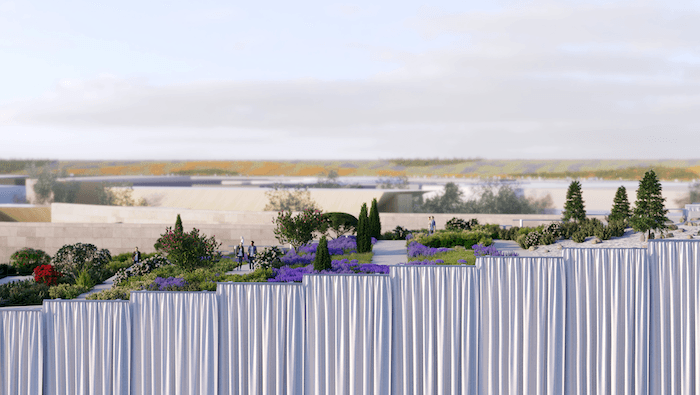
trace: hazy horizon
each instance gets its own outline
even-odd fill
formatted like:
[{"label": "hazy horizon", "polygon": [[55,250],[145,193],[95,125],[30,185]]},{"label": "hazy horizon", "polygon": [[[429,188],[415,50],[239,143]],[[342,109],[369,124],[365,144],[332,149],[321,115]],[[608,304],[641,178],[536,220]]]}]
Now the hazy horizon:
[{"label": "hazy horizon", "polygon": [[389,160],[399,158],[442,158],[479,157],[490,160],[690,160],[699,158],[700,122],[695,112],[700,100],[700,5],[683,0],[669,4],[660,1],[566,2],[562,1],[420,2],[283,3],[273,2],[232,5],[218,0],[197,3],[128,1],[112,4],[38,2],[31,4],[0,0],[0,55],[4,61],[0,82],[0,158],[71,160]]}]

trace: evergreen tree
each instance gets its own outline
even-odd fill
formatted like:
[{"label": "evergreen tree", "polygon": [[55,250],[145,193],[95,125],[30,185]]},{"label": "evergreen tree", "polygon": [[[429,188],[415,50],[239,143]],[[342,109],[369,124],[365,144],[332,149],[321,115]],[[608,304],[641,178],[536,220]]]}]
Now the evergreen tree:
[{"label": "evergreen tree", "polygon": [[648,231],[650,236],[652,229],[664,229],[666,221],[669,221],[665,214],[669,211],[664,208],[665,198],[662,197],[662,189],[654,171],[649,169],[645,174],[639,185],[637,192],[637,199],[635,203],[635,207],[630,221],[634,230],[643,232]]},{"label": "evergreen tree", "polygon": [[370,252],[371,250],[371,242],[369,232],[369,221],[367,211],[367,207],[366,203],[363,203],[358,220],[357,239],[357,250],[359,253]]},{"label": "evergreen tree", "polygon": [[317,247],[316,254],[314,262],[314,270],[319,271],[326,270],[330,270],[332,267],[331,260],[331,256],[328,249],[327,240],[326,236],[322,236]]},{"label": "evergreen tree", "polygon": [[610,215],[608,217],[608,222],[615,221],[628,221],[631,216],[631,211],[625,186],[620,186],[617,190],[614,200],[614,204],[611,211]]},{"label": "evergreen tree", "polygon": [[369,216],[369,231],[370,237],[373,237],[377,239],[381,238],[381,224],[377,207],[377,201],[375,197],[372,201]]},{"label": "evergreen tree", "polygon": [[180,234],[184,232],[184,230],[180,214],[178,214],[176,220],[175,227],[174,231],[176,232],[174,233],[180,233]]},{"label": "evergreen tree", "polygon": [[586,213],[582,196],[581,185],[579,181],[572,181],[567,191],[566,200],[564,207],[564,211],[562,213],[564,221],[570,220],[583,221],[586,219]]}]

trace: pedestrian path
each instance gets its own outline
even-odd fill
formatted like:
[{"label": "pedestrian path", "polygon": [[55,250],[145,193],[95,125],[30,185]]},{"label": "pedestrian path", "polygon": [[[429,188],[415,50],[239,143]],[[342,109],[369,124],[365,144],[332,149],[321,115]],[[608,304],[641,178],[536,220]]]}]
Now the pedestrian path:
[{"label": "pedestrian path", "polygon": [[8,276],[1,279],[0,280],[0,285],[1,285],[13,282],[22,281],[35,278],[32,276],[34,275],[29,275],[25,276]]},{"label": "pedestrian path", "polygon": [[374,255],[372,261],[373,264],[384,265],[394,265],[407,262],[407,255],[406,240],[379,240],[373,247]]}]

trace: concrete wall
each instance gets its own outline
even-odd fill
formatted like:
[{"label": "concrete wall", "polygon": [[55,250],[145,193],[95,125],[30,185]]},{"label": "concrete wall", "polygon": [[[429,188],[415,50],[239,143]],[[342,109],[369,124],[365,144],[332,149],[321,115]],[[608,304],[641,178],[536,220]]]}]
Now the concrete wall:
[{"label": "concrete wall", "polygon": [[[53,223],[96,223],[111,224],[117,223],[132,224],[166,224],[171,227],[174,223],[176,217],[179,213],[184,223],[246,225],[271,225],[273,220],[277,216],[277,212],[225,211],[179,209],[174,208],[106,206],[53,203],[51,209]],[[526,215],[510,214],[431,214],[435,216],[438,228],[442,228],[448,220],[454,217],[466,219],[477,218],[480,223],[487,223],[503,225],[518,225],[517,219],[521,218],[534,219],[544,219],[544,221],[526,221],[525,226],[533,226],[559,219],[561,215],[530,214]],[[427,228],[429,213],[379,213],[384,231],[390,230],[400,225],[409,229]],[[593,216],[602,220],[604,216]],[[351,213],[357,216],[359,213]]]},{"label": "concrete wall", "polygon": [[152,207],[133,207],[88,205],[59,203],[52,203],[51,208],[51,223],[82,223],[105,224],[121,223],[128,224],[163,224],[174,225],[177,215],[180,213],[183,223],[214,224],[246,224],[271,225],[273,219],[277,217],[277,212],[231,211],[201,210],[178,208]]},{"label": "concrete wall", "polygon": [[[159,237],[165,230],[165,226],[152,224],[66,224],[44,223],[16,223],[2,222],[0,226],[0,263],[7,263],[12,253],[24,247],[39,248],[52,255],[63,245],[81,242],[93,244],[99,248],[106,248],[113,254],[133,251],[137,245],[142,252],[154,252],[153,245]],[[184,230],[189,231],[194,226],[207,236],[215,236],[218,242],[222,242],[222,250],[229,251],[233,250],[230,246],[238,244],[242,235],[245,239],[247,245],[252,239],[258,246],[278,245],[273,233],[273,225],[225,225],[185,223]]]}]

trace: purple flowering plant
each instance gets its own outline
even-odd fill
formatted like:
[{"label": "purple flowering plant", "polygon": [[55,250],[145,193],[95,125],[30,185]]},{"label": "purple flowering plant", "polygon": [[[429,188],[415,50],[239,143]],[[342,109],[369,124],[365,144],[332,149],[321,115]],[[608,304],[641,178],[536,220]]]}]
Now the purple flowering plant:
[{"label": "purple flowering plant", "polygon": [[451,251],[454,249],[441,247],[442,248],[434,248],[426,246],[415,241],[411,241],[408,246],[408,257],[429,256],[433,256],[436,254]]},{"label": "purple flowering plant", "polygon": [[505,252],[497,250],[494,245],[486,246],[482,245],[484,244],[476,244],[471,247],[475,256],[479,257],[484,256],[500,256],[504,257],[513,256],[518,256],[518,254],[514,252]]},{"label": "purple flowering plant", "polygon": [[[317,273],[332,274],[374,273],[389,274],[389,266],[370,264],[359,264],[357,260],[340,259],[331,261],[332,266],[332,270],[325,270]],[[302,282],[303,275],[316,273],[313,267],[313,263],[305,266],[293,267],[286,266],[278,269],[273,269],[273,276],[267,282]]]},{"label": "purple flowering plant", "polygon": [[188,285],[187,281],[183,278],[179,277],[170,277],[164,278],[160,277],[156,277],[152,283],[145,289],[153,291],[182,291]]}]

